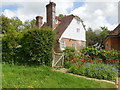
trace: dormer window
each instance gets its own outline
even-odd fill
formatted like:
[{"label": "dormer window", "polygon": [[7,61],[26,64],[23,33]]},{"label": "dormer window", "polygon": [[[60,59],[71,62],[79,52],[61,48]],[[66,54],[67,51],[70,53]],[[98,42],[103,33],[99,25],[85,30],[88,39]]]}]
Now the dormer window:
[{"label": "dormer window", "polygon": [[80,28],[77,28],[77,32],[80,32]]}]

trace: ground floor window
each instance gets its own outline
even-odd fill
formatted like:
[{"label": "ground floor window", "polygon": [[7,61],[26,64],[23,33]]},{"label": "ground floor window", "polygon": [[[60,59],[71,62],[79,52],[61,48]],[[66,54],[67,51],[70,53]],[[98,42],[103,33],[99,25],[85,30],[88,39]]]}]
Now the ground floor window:
[{"label": "ground floor window", "polygon": [[76,48],[77,44],[75,43],[73,43],[72,46],[74,48]]},{"label": "ground floor window", "polygon": [[62,40],[61,43],[61,49],[65,49],[66,47],[66,41]]}]

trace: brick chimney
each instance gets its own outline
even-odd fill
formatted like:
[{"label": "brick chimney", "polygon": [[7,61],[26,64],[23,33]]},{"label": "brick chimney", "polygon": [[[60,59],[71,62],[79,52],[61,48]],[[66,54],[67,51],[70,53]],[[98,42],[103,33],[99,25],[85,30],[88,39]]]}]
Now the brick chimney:
[{"label": "brick chimney", "polygon": [[37,16],[36,19],[36,26],[39,28],[41,28],[42,24],[42,21],[43,17],[41,16]]},{"label": "brick chimney", "polygon": [[47,6],[46,4],[46,8],[47,12],[46,11],[47,15],[47,25],[52,28],[54,29],[56,24],[55,23],[55,15],[56,11],[55,10],[56,4],[54,2],[50,2]]}]

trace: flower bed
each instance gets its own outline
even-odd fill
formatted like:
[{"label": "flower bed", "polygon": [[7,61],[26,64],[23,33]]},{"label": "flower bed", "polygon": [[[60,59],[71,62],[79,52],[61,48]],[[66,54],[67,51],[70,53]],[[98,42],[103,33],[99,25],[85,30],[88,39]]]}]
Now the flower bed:
[{"label": "flower bed", "polygon": [[79,67],[78,66],[74,66],[70,67],[69,71],[68,72],[76,74],[85,76],[93,78],[103,79],[108,80],[113,80],[113,82],[116,78],[118,74],[118,70],[114,67],[109,65],[106,65],[102,63],[95,64],[89,63],[85,63],[85,64]]},{"label": "flower bed", "polygon": [[[81,52],[78,56],[78,53],[73,55],[68,55],[69,53],[66,54],[67,56],[65,59],[66,59],[65,62],[65,67],[68,68],[69,68],[69,72],[82,75],[94,78],[103,79],[111,80],[115,80],[116,76],[117,78],[118,72],[119,67],[120,69],[119,62],[120,59],[119,56],[120,55],[119,52],[114,50],[110,51],[98,51],[97,49],[91,48],[93,49],[88,48],[84,50],[83,51],[81,55]],[[115,56],[113,57],[110,56]],[[70,56],[69,58],[68,56],[69,56]],[[73,56],[72,58],[71,56]]]}]

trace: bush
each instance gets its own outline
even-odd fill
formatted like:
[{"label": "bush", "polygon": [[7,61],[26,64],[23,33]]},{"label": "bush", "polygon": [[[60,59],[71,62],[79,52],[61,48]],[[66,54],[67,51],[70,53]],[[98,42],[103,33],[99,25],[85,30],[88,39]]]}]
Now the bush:
[{"label": "bush", "polygon": [[6,63],[23,64],[31,65],[36,64],[34,65],[39,64],[37,65],[42,64],[51,65],[52,55],[53,46],[54,40],[54,36],[55,34],[53,30],[48,28],[39,29],[37,28],[33,28],[35,29],[30,29],[25,31],[21,33],[17,33],[13,32],[8,34],[4,34],[4,36],[2,40],[2,47],[3,45],[2,54],[2,61]]},{"label": "bush", "polygon": [[118,74],[118,70],[114,67],[109,65],[106,65],[101,63],[95,64],[88,63],[84,64],[84,65],[80,67],[76,67],[74,66],[70,68],[69,72],[77,74],[82,75],[89,77],[101,79],[111,80],[115,80]]},{"label": "bush", "polygon": [[18,57],[16,53],[17,51],[18,53],[17,47],[19,44],[18,43],[20,39],[21,35],[18,33],[17,33],[13,32],[15,33],[4,34],[2,40],[2,62],[9,63],[15,63],[16,58]]},{"label": "bush", "polygon": [[92,48],[87,47],[83,49],[82,52],[84,55],[89,56],[93,59],[94,59],[99,56],[100,52],[101,51],[99,51],[95,48],[92,47]]},{"label": "bush", "polygon": [[68,62],[68,60],[74,57],[79,56],[79,52],[76,51],[75,48],[69,47],[65,47],[67,48],[63,51],[65,56],[64,55],[65,59],[65,63],[64,63],[66,68],[69,68],[70,67],[72,63],[70,62]]},{"label": "bush", "polygon": [[119,59],[120,61],[120,51],[115,50],[112,50],[108,51],[103,51],[105,52],[101,54],[107,59],[113,59],[111,60]]},{"label": "bush", "polygon": [[37,29],[39,28],[35,28],[33,29],[32,29],[25,33],[21,39],[20,43],[21,45],[21,51],[22,49],[21,53],[22,57],[21,59],[23,63],[24,62],[30,64],[32,63],[39,64],[51,65],[52,57],[52,53],[54,40],[54,36],[55,34],[53,30],[49,28],[45,28]]}]

